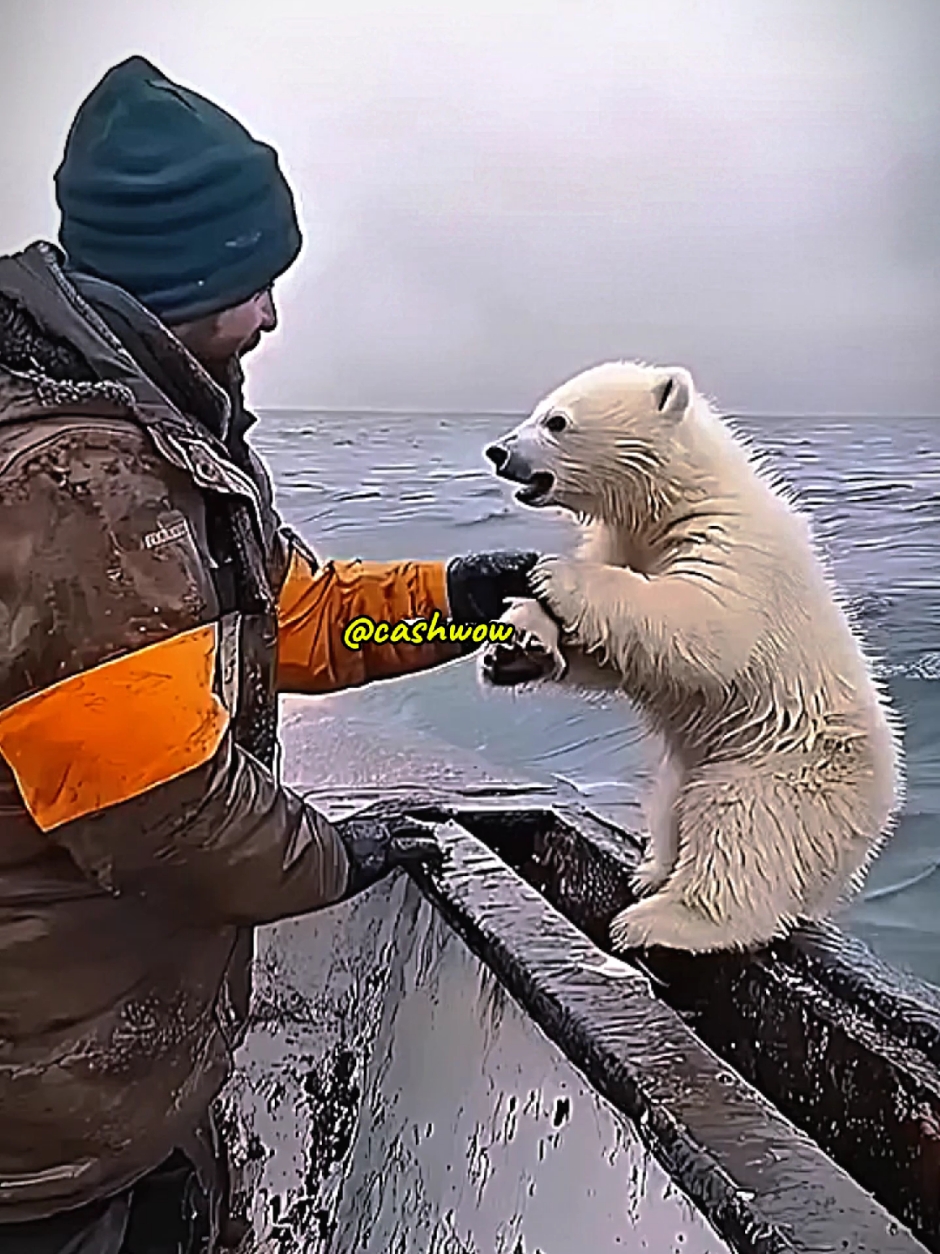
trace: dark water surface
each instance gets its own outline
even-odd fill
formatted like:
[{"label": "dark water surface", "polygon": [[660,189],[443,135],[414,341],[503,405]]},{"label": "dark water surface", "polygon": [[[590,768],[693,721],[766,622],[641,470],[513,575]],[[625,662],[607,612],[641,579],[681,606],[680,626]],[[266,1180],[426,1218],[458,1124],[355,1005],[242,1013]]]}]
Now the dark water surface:
[{"label": "dark water surface", "polygon": [[[773,419],[739,422],[791,484],[814,519],[818,538],[844,591],[859,611],[867,645],[874,653],[905,724],[907,800],[901,824],[843,923],[890,961],[940,985],[940,528],[940,419]],[[571,527],[555,515],[523,509],[488,471],[481,450],[518,419],[512,416],[343,414],[283,412],[263,414],[253,439],[275,474],[281,511],[322,557],[432,558],[487,549],[517,546],[558,553],[570,544]],[[596,808],[616,813],[634,805],[649,779],[650,750],[627,703],[621,700],[591,700],[562,693],[518,695],[481,693],[471,661],[422,675],[373,685],[352,697],[356,713],[383,724],[417,728],[541,780],[575,788]]]}]

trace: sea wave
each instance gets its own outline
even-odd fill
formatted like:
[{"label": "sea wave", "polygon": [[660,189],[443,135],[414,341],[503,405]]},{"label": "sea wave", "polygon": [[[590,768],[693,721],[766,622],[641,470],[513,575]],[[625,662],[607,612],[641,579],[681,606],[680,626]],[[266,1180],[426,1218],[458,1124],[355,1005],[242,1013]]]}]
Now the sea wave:
[{"label": "sea wave", "polygon": [[940,680],[940,651],[934,651],[923,652],[916,660],[892,663],[888,662],[881,662],[874,665],[873,670],[878,678],[900,678],[924,680]]}]

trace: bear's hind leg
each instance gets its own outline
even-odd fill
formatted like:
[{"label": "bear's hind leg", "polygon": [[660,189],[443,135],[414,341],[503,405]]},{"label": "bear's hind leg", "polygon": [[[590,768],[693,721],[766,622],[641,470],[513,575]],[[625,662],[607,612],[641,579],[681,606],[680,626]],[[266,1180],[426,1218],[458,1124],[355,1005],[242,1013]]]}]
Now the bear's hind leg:
[{"label": "bear's hind leg", "polygon": [[615,952],[658,946],[696,952],[755,949],[785,935],[802,917],[806,849],[794,847],[802,835],[796,823],[798,809],[784,790],[774,796],[772,812],[760,796],[741,792],[747,783],[727,782],[712,789],[702,780],[685,790],[678,803],[679,854],[673,872],[659,891],[620,912],[611,923],[610,938]]},{"label": "bear's hind leg", "polygon": [[647,819],[648,841],[642,861],[636,867],[631,878],[631,886],[637,895],[644,896],[662,887],[674,869],[679,849],[678,822],[676,803],[683,783],[684,773],[672,755],[666,752],[655,785],[647,803]]}]

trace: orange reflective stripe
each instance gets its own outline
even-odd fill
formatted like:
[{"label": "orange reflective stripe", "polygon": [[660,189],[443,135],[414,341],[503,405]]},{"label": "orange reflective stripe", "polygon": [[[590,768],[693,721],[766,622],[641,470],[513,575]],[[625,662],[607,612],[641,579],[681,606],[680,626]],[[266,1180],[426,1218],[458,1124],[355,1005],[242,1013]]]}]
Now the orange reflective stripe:
[{"label": "orange reflective stripe", "polygon": [[457,648],[451,643],[367,643],[357,650],[347,649],[342,640],[343,629],[360,616],[392,623],[411,618],[430,618],[436,609],[443,618],[448,612],[445,564],[438,562],[396,562],[331,561],[313,571],[308,561],[295,550],[279,597],[278,686],[280,692],[315,694],[353,687],[377,678],[387,678],[420,670],[457,656]]},{"label": "orange reflective stripe", "polygon": [[26,808],[43,831],[137,796],[206,762],[217,751],[230,717],[213,689],[218,639],[217,624],[209,624],[130,653],[62,681],[19,702],[0,713],[0,752],[14,773]]}]

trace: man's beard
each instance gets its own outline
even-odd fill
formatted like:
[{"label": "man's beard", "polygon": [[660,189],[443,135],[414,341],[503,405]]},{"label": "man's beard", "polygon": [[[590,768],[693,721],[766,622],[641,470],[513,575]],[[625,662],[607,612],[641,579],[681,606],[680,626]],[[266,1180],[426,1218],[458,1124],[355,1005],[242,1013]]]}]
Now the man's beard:
[{"label": "man's beard", "polygon": [[261,343],[261,332],[256,330],[248,340],[244,342],[242,346],[238,349],[237,356],[242,357],[255,349]]}]

